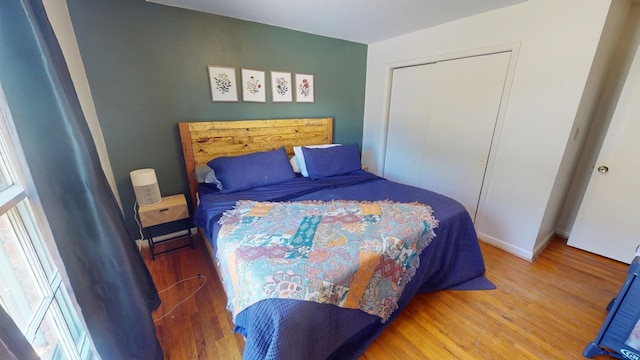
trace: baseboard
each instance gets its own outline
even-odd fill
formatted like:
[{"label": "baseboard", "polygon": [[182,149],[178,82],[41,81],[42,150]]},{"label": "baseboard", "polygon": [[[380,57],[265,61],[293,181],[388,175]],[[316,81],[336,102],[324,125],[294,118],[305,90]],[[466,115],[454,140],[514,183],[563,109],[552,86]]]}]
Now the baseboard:
[{"label": "baseboard", "polygon": [[480,240],[493,246],[501,249],[509,253],[531,262],[546,248],[549,243],[556,235],[556,234],[562,236],[562,234],[558,233],[551,233],[531,251],[526,250],[485,234],[477,233]]},{"label": "baseboard", "polygon": [[552,239],[553,239],[556,234],[557,233],[552,232],[539,244],[534,248],[533,253],[533,259],[535,259],[547,246],[551,240]]},{"label": "baseboard", "polygon": [[528,261],[532,261],[534,257],[532,252],[513,245],[513,244],[508,243],[501,240],[482,233],[477,233],[480,240],[493,246],[501,249],[509,253]]}]

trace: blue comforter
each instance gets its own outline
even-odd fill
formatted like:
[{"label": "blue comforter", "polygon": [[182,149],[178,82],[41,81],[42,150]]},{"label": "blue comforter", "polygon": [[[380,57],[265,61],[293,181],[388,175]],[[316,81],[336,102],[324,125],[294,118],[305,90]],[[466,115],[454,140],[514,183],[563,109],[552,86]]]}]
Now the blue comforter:
[{"label": "blue comforter", "polygon": [[[360,171],[347,175],[316,180],[297,178],[289,182],[230,194],[225,194],[215,191],[207,192],[200,189],[200,204],[194,217],[196,225],[202,228],[215,249],[216,234],[219,228],[217,221],[223,212],[232,208],[237,200],[280,201],[301,200],[354,200],[363,201],[390,200],[400,202],[416,201],[430,205],[439,224],[434,240],[421,254],[421,265],[412,279],[407,285],[398,303],[398,308],[384,324],[380,318],[358,310],[341,308],[336,306],[296,300],[280,299],[265,300],[257,303],[240,312],[236,318],[234,331],[241,333],[246,339],[244,359],[356,359],[380,333],[406,306],[415,294],[462,286],[482,280],[485,269],[476,234],[471,218],[462,205],[454,200],[433,192],[389,181],[366,172]],[[475,288],[471,285],[465,288]]]}]

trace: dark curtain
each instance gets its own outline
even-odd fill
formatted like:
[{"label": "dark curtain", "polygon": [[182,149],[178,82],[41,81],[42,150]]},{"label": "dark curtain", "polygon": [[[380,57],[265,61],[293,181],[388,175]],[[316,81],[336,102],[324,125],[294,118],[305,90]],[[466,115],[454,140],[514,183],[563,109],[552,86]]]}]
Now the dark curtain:
[{"label": "dark curtain", "polygon": [[0,359],[9,360],[34,360],[39,358],[32,347],[25,338],[13,320],[9,316],[0,305]]},{"label": "dark curtain", "polygon": [[[155,286],[132,237],[125,228],[124,219],[102,170],[94,143],[84,117],[62,53],[47,17],[41,0],[0,0],[0,80],[8,102],[37,192],[52,230],[58,250],[97,351],[103,359],[162,359],[163,355],[157,339],[150,313],[159,306],[160,300]],[[4,320],[0,325],[4,329]]]}]

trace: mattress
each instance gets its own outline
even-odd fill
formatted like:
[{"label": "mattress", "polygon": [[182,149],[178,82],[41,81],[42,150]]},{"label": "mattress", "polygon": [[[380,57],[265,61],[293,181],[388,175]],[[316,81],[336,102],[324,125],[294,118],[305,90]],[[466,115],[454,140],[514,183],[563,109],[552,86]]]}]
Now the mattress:
[{"label": "mattress", "polygon": [[359,357],[369,345],[407,305],[416,294],[454,288],[477,289],[493,288],[484,276],[485,267],[473,223],[469,215],[461,204],[451,198],[426,190],[393,182],[364,171],[358,171],[350,174],[315,180],[299,177],[282,184],[271,185],[233,193],[223,193],[205,183],[199,188],[200,204],[194,216],[195,225],[201,227],[215,252],[219,218],[226,211],[232,209],[237,200],[277,201],[332,200],[418,202],[430,205],[439,224],[431,244],[420,254],[420,266],[400,297],[397,310],[392,313],[388,321],[382,322],[380,318],[355,309],[347,309],[328,304],[288,299],[272,299],[264,300],[250,306],[236,316],[234,330],[246,338],[244,359],[354,359]]}]

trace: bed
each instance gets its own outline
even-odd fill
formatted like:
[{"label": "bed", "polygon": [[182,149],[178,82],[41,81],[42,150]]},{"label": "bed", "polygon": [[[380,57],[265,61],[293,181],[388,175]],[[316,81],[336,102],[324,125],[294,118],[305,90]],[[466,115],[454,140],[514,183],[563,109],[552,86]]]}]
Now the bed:
[{"label": "bed", "polygon": [[[226,292],[236,331],[246,337],[244,359],[356,359],[418,293],[450,289],[489,289],[494,287],[484,276],[485,267],[472,220],[461,204],[440,194],[389,181],[361,169],[357,144],[316,147],[311,146],[333,143],[333,122],[331,118],[312,118],[178,123],[192,202],[196,205],[194,220],[204,238]],[[302,152],[305,176],[285,170],[284,157],[292,169],[298,164]],[[291,268],[302,262],[307,270],[304,276]],[[243,173],[238,166],[250,164],[252,171]],[[345,263],[360,265],[354,269],[346,267]],[[216,176],[207,179],[212,167]],[[267,276],[262,271],[266,269],[275,271]],[[382,240],[371,240],[383,232]],[[310,237],[306,235],[310,228],[314,231]],[[274,270],[283,265],[286,271]]]}]

